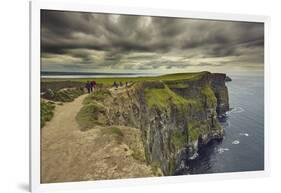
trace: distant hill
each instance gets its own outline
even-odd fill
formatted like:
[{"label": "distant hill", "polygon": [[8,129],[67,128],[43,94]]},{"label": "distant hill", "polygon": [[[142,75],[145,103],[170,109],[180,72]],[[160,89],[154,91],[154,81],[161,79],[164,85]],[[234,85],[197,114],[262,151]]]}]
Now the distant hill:
[{"label": "distant hill", "polygon": [[72,75],[106,75],[104,76],[109,75],[125,75],[123,76],[128,75],[138,75],[141,73],[114,73],[98,72],[65,72],[49,71],[41,71],[41,76],[55,76]]}]

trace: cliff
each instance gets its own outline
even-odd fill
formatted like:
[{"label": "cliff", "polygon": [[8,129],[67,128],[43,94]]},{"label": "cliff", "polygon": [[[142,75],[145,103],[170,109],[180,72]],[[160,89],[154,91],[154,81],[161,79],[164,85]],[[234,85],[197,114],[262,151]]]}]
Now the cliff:
[{"label": "cliff", "polygon": [[185,160],[191,159],[197,152],[200,147],[215,139],[222,139],[224,131],[217,119],[222,116],[229,110],[228,91],[225,82],[226,74],[214,74],[207,72],[202,72],[189,75],[182,74],[174,78],[169,78],[164,76],[154,80],[140,81],[134,83],[123,92],[112,91],[111,99],[104,104],[107,108],[107,112],[104,115],[107,121],[106,125],[121,125],[133,127],[140,129],[145,150],[145,154],[147,162],[160,168],[165,175],[172,175],[182,168]]}]

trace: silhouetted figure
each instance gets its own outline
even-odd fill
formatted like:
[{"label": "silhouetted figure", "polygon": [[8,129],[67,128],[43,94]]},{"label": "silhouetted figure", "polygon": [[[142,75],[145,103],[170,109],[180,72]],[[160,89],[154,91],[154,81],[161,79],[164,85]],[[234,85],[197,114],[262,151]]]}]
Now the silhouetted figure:
[{"label": "silhouetted figure", "polygon": [[90,84],[90,91],[92,94],[93,90],[93,82],[92,81],[88,84]]},{"label": "silhouetted figure", "polygon": [[120,88],[121,86],[122,88],[123,84],[120,80]]},{"label": "silhouetted figure", "polygon": [[96,84],[97,84],[95,80],[93,80],[92,83],[93,83],[93,87],[96,88]]},{"label": "silhouetted figure", "polygon": [[85,86],[87,90],[87,91],[90,95],[91,91],[91,84],[88,80]]},{"label": "silhouetted figure", "polygon": [[128,87],[128,82],[126,81],[125,85],[126,83],[126,87]]},{"label": "silhouetted figure", "polygon": [[118,85],[116,81],[114,81],[113,85],[117,90],[118,86]]},{"label": "silhouetted figure", "polygon": [[96,88],[96,81],[92,80],[94,81],[91,81],[91,92],[94,92]]}]

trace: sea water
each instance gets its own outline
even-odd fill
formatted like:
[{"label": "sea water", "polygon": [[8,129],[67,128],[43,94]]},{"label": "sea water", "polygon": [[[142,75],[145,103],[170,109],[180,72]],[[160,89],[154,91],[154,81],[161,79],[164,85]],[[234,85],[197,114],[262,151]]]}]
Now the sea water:
[{"label": "sea water", "polygon": [[209,144],[199,152],[195,160],[189,160],[188,163],[189,169],[184,172],[187,174],[196,174],[213,173],[232,172],[251,171],[264,170],[264,79],[262,75],[244,75],[242,76],[231,76],[232,81],[227,83],[229,94],[229,101],[231,110],[227,113],[227,117],[221,123],[225,130],[225,138],[220,142],[213,142]]}]

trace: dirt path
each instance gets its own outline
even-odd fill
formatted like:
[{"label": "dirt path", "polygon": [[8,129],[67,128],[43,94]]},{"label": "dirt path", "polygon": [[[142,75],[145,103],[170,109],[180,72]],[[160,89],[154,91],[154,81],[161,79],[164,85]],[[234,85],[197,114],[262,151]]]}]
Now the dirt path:
[{"label": "dirt path", "polygon": [[120,127],[120,128],[124,134],[124,141],[116,140],[115,136],[103,132],[104,127],[98,127],[84,132],[80,131],[79,127],[75,119],[76,115],[82,106],[82,102],[87,95],[82,95],[72,102],[63,104],[62,106],[57,106],[55,110],[53,119],[44,126],[41,131],[41,183],[78,181],[89,180],[107,179],[126,178],[152,176],[151,168],[142,161],[136,160],[133,155],[133,151],[128,144],[132,144],[139,149],[143,149],[141,141],[140,131],[134,128]]}]

